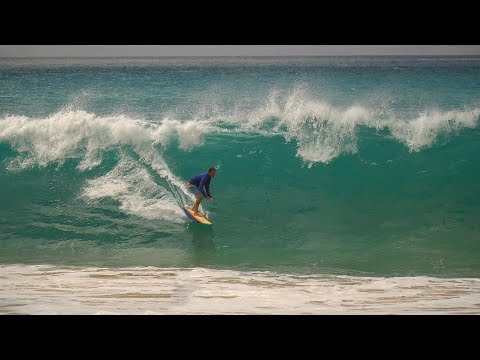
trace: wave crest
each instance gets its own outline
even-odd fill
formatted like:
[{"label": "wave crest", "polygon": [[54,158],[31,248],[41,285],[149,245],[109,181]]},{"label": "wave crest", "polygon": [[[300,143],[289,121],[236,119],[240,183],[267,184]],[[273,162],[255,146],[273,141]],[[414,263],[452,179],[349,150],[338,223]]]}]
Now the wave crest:
[{"label": "wave crest", "polygon": [[265,102],[264,106],[242,115],[231,116],[227,119],[229,124],[237,126],[244,131],[255,132],[264,135],[281,135],[287,142],[295,141],[297,145],[297,155],[311,165],[317,162],[328,163],[342,154],[357,152],[358,131],[359,127],[366,127],[374,130],[387,129],[394,138],[403,143],[413,152],[433,145],[440,134],[448,134],[457,132],[463,128],[473,128],[477,126],[480,115],[480,109],[476,108],[470,109],[446,111],[435,110],[423,111],[416,116],[388,115],[384,109],[371,109],[361,105],[355,104],[348,107],[336,107],[324,101],[309,98],[304,91],[298,89],[282,100],[278,92],[273,92]]},{"label": "wave crest", "polygon": [[42,119],[33,119],[22,116],[10,116],[0,120],[0,141],[8,141],[14,149],[23,155],[10,164],[11,168],[24,168],[35,164],[44,166],[51,162],[63,163],[67,158],[81,158],[78,168],[82,170],[90,169],[101,163],[103,152],[126,145],[131,146],[139,153],[156,145],[166,146],[174,139],[178,139],[178,148],[187,151],[204,144],[206,135],[214,133],[229,133],[242,132],[268,136],[281,136],[288,142],[295,142],[297,146],[297,155],[310,165],[314,163],[328,163],[342,154],[358,152],[358,128],[363,127],[375,130],[386,129],[394,139],[404,144],[413,152],[432,146],[440,135],[454,133],[464,128],[473,128],[477,126],[480,115],[480,108],[445,111],[436,110],[424,111],[414,116],[386,115],[386,111],[371,109],[359,104],[354,104],[348,107],[338,107],[327,102],[309,98],[303,91],[295,90],[286,97],[281,97],[278,92],[272,92],[262,106],[246,111],[219,110],[209,115],[197,116],[181,121],[167,117],[156,123],[120,115],[102,117],[80,110],[64,110]]},{"label": "wave crest", "polygon": [[0,141],[8,141],[13,148],[21,154],[28,155],[18,159],[10,165],[17,164],[21,169],[33,165],[45,166],[52,162],[63,164],[68,158],[81,158],[78,169],[83,170],[91,169],[101,163],[103,152],[125,145],[133,146],[138,152],[156,144],[167,145],[175,135],[178,135],[181,149],[189,149],[202,144],[204,133],[208,131],[208,127],[202,126],[194,121],[181,122],[167,119],[158,125],[139,119],[134,119],[121,115],[102,117],[84,111],[76,110],[74,111],[61,111],[43,119],[32,119],[22,116],[10,116],[0,120]]}]

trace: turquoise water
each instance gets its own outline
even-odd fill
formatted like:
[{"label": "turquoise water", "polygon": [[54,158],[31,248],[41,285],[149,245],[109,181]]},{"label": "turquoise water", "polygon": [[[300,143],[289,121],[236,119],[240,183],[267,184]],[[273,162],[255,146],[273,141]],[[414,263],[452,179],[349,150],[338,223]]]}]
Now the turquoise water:
[{"label": "turquoise water", "polygon": [[[153,59],[2,59],[0,63],[0,264],[77,266],[206,268],[242,271],[271,271],[290,274],[329,274],[356,276],[422,276],[479,278],[480,272],[480,58],[277,58]],[[201,206],[214,224],[210,227],[189,222],[180,206],[194,202],[183,183],[214,165],[220,167],[210,185],[214,201]]]}]

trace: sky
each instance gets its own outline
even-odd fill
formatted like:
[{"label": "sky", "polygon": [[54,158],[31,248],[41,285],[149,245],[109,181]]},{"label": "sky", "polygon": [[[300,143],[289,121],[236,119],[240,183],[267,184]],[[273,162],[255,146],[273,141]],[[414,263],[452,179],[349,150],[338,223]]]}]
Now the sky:
[{"label": "sky", "polygon": [[139,57],[174,56],[328,56],[373,55],[480,55],[480,45],[0,45],[0,57]]}]

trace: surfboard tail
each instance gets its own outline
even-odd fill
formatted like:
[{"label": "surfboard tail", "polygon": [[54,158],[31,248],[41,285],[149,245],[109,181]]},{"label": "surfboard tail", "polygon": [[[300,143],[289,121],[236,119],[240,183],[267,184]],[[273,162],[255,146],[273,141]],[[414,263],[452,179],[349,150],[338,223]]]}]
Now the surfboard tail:
[{"label": "surfboard tail", "polygon": [[213,224],[205,215],[200,212],[197,213],[199,213],[198,215],[194,215],[193,211],[188,208],[189,207],[184,206],[183,209],[185,213],[189,219],[195,222],[204,224],[211,225]]}]

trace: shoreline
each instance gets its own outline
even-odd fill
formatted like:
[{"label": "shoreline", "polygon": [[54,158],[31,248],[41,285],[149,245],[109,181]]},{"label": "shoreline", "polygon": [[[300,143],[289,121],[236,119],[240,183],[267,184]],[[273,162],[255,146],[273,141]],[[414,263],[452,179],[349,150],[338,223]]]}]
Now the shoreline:
[{"label": "shoreline", "polygon": [[313,314],[480,314],[480,278],[455,278],[447,279],[422,276],[412,277],[363,277],[336,275],[303,276],[252,271],[215,270],[204,268],[175,268],[133,267],[116,269],[92,267],[69,267],[45,265],[0,265],[0,314]]}]

